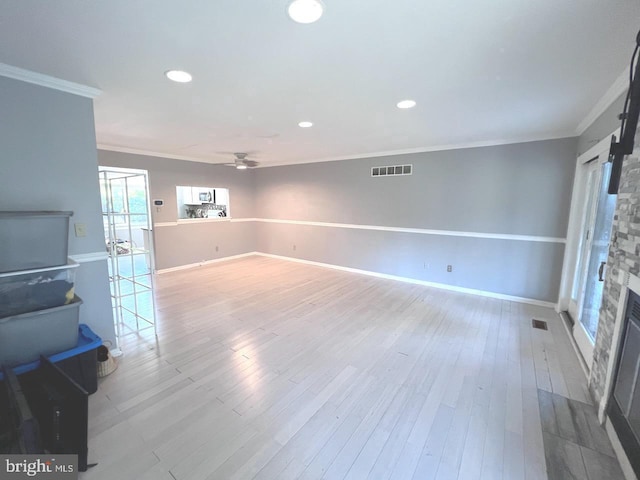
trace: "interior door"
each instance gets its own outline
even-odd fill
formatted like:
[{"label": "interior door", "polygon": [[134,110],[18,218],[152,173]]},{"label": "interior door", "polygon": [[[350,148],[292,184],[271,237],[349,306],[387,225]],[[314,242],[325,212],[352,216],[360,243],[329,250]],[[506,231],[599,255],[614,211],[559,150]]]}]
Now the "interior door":
[{"label": "interior door", "polygon": [[587,193],[579,260],[574,291],[575,297],[570,305],[570,312],[577,321],[574,323],[573,334],[587,365],[591,365],[596,334],[598,326],[600,306],[602,302],[605,273],[616,201],[616,195],[609,195],[607,191],[611,170],[611,164],[604,159],[596,159],[588,165],[589,171],[587,185]]}]

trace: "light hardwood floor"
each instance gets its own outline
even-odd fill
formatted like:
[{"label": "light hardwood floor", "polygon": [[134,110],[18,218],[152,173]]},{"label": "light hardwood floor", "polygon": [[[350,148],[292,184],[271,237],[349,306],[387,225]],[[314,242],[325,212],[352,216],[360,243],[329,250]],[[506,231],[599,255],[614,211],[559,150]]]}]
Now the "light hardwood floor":
[{"label": "light hardwood floor", "polygon": [[[446,291],[261,257],[251,257],[157,276],[158,338],[128,336],[121,346],[125,353],[116,372],[100,381],[98,392],[90,397],[90,460],[100,464],[81,476],[82,480],[97,479],[189,480],[204,479],[452,479],[547,479],[538,394],[538,388],[590,404],[586,381],[558,316],[551,309]],[[550,331],[532,329],[532,317],[548,321]]]}]

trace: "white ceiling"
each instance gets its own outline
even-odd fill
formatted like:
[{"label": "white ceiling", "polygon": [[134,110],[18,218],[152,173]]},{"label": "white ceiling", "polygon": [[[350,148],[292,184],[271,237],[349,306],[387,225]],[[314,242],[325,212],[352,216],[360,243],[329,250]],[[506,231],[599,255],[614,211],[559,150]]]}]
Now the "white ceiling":
[{"label": "white ceiling", "polygon": [[[132,149],[216,163],[231,160],[230,152],[247,151],[264,165],[344,158],[389,152],[429,150],[443,146],[507,142],[575,135],[578,125],[628,65],[640,21],[640,3],[636,0],[539,0],[325,0],[326,13],[315,25],[294,24],[285,14],[288,0],[2,0],[0,7],[0,62],[101,89],[103,93],[94,101],[98,144],[119,149]],[[191,84],[175,84],[162,75],[167,69],[185,69],[195,77]],[[394,107],[398,101],[407,98],[416,99],[418,107],[404,111]],[[303,130],[296,125],[301,120],[311,120],[315,127]]]}]

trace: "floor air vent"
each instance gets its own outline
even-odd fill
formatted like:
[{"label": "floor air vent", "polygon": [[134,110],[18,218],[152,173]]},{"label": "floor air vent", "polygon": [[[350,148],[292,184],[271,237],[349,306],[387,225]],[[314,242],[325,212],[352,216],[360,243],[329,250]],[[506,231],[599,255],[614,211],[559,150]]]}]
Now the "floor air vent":
[{"label": "floor air vent", "polygon": [[533,318],[532,323],[533,328],[544,330],[548,330],[547,323],[548,322],[540,320],[534,319]]}]

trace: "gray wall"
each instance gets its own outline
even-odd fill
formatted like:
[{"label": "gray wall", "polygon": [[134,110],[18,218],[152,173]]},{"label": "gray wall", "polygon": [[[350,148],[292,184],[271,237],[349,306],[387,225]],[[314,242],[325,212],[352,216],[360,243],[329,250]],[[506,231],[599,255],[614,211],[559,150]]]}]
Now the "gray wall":
[{"label": "gray wall", "polygon": [[[383,226],[565,238],[576,154],[576,138],[388,157],[266,168],[254,171],[256,191],[256,217],[264,218]],[[257,233],[259,251],[363,269],[441,283],[552,302],[557,300],[564,247],[563,243],[461,237],[269,223],[259,223]],[[413,176],[373,178],[369,175],[371,166],[413,163]],[[448,264],[454,265],[451,273],[445,272]]]},{"label": "gray wall", "polygon": [[[0,153],[0,210],[71,210],[75,212],[71,220],[69,254],[104,252],[105,248],[101,216],[92,100],[50,89],[0,77]],[[86,323],[104,339],[115,340],[106,261],[82,263],[77,273],[76,292],[85,300],[80,310],[81,322]],[[73,223],[86,223],[87,237],[76,238],[73,232]]]},{"label": "gray wall", "polygon": [[578,155],[583,153],[610,134],[620,126],[620,120],[618,116],[623,110],[626,91],[604,111],[580,136],[578,140]]},{"label": "gray wall", "polygon": [[151,209],[154,224],[161,223],[176,222],[178,217],[176,186],[182,185],[229,188],[231,220],[190,223],[186,222],[170,226],[158,226],[154,228],[154,237],[156,269],[161,270],[255,251],[255,231],[253,222],[233,222],[234,219],[254,217],[253,185],[253,171],[247,170],[241,171],[225,166],[100,150],[97,155],[100,166],[142,169],[149,171],[149,184],[151,199],[164,199],[164,207]]},{"label": "gray wall", "polygon": [[[557,300],[564,246],[563,242],[478,238],[258,222],[211,222],[175,224],[177,217],[175,188],[178,184],[230,188],[232,217],[237,218],[256,218],[322,222],[560,238],[565,238],[576,153],[576,138],[520,144],[388,157],[265,168],[242,172],[227,167],[162,158],[104,151],[98,153],[100,166],[148,169],[152,198],[162,198],[166,205],[159,211],[153,211],[154,223],[175,223],[154,228],[157,269],[165,269],[253,251],[263,252],[503,294],[552,302]],[[414,172],[411,176],[371,178],[370,166],[413,163]],[[453,272],[445,271],[448,264],[453,266]]]}]

